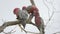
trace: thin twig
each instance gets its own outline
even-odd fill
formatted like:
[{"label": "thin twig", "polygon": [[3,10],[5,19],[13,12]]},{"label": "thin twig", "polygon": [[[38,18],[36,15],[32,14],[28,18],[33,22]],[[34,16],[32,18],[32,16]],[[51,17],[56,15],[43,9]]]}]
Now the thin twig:
[{"label": "thin twig", "polygon": [[51,16],[50,15],[49,11],[50,11],[49,7],[47,5],[44,1],[44,0],[43,1],[43,2],[46,6],[48,9],[48,14],[49,18],[45,26],[46,27],[48,23],[49,23],[53,16],[55,12],[54,11],[55,10],[56,10],[53,5],[53,1],[51,2],[49,2],[46,0],[46,2],[51,3],[53,9],[53,12]]},{"label": "thin twig", "polygon": [[23,28],[22,28],[20,24],[19,23],[20,28],[27,33],[29,33],[40,34],[38,33],[27,31]]},{"label": "thin twig", "polygon": [[56,32],[52,34],[56,34],[59,33],[60,34],[60,32]]}]

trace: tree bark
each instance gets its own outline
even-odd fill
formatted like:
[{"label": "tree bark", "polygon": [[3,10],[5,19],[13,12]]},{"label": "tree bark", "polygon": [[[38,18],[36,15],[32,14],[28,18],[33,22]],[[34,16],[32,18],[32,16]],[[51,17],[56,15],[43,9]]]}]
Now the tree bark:
[{"label": "tree bark", "polygon": [[31,4],[34,5],[35,5],[34,1],[32,0],[30,0]]},{"label": "tree bark", "polygon": [[1,26],[0,27],[0,32],[2,32],[6,27],[14,25],[20,24],[21,22],[17,20],[18,21],[13,21],[3,22],[5,23]]},{"label": "tree bark", "polygon": [[21,22],[17,20],[18,21],[10,21],[6,22],[1,26],[7,26],[5,27],[15,25],[17,24],[20,24]]}]

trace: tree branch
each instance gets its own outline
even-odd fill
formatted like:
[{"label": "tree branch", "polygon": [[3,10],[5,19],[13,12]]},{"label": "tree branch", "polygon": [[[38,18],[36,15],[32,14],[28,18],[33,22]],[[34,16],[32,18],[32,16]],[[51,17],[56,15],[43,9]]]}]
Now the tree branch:
[{"label": "tree branch", "polygon": [[56,34],[59,33],[60,34],[60,32],[57,32],[52,34]]},{"label": "tree branch", "polygon": [[31,33],[35,34],[39,34],[41,33],[37,33],[28,31],[27,32],[24,28],[23,29],[19,23],[20,28],[24,31],[26,32],[24,33]]},{"label": "tree branch", "polygon": [[35,5],[34,1],[32,0],[30,0],[31,4],[34,5]]},{"label": "tree branch", "polygon": [[[5,23],[1,26],[0,27],[0,32],[2,32],[6,27],[16,25],[18,24],[22,30],[23,28],[22,29],[20,25],[21,23],[18,19],[17,21],[13,21],[3,22]],[[31,23],[26,23],[29,24],[33,24]],[[25,29],[24,31],[26,32]],[[34,25],[35,27],[35,24]]]},{"label": "tree branch", "polygon": [[18,21],[13,21],[3,22],[5,23],[1,26],[0,27],[0,32],[2,32],[6,27],[14,25],[20,24],[20,21],[16,20]]}]

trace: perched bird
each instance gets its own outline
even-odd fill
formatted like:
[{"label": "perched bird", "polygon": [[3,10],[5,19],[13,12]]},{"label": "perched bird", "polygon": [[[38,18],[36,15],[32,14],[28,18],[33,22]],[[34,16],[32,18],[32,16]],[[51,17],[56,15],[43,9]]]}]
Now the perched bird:
[{"label": "perched bird", "polygon": [[25,9],[29,12],[28,13],[32,15],[32,13],[35,18],[35,24],[37,28],[38,28],[41,33],[42,34],[44,34],[44,22],[42,18],[40,16],[38,11],[39,11],[37,7],[33,5],[31,6],[29,6]]},{"label": "perched bird", "polygon": [[17,17],[17,18],[23,26],[25,29],[26,22],[24,21],[28,18],[28,14],[26,10],[20,10],[20,8],[15,8],[13,11],[13,12]]},{"label": "perched bird", "polygon": [[[31,14],[29,14],[28,20],[27,18],[26,23],[34,25],[36,24],[32,23],[31,19],[33,18],[33,13]],[[25,10],[29,13],[29,11],[27,11],[27,7],[25,5],[24,7],[23,5],[22,10]]]}]

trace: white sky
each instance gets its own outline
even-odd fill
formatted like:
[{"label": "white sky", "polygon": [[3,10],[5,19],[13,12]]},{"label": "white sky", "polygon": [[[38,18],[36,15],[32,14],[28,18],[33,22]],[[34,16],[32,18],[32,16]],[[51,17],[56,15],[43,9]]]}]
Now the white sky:
[{"label": "white sky", "polygon": [[[16,7],[22,8],[20,7],[25,6],[31,5],[29,0],[0,0],[0,27],[3,23],[3,21],[1,19],[3,18],[4,21],[8,21],[17,20],[15,19],[16,17],[13,13],[13,9]],[[59,24],[60,20],[59,18],[60,16],[60,12],[59,14],[60,8],[60,0],[54,0],[54,4],[53,4],[56,9],[56,10],[53,16],[51,21],[50,21],[45,29],[46,34],[50,34],[60,31],[60,22]],[[36,5],[39,9],[39,12],[45,23],[45,25],[49,17],[48,16],[48,10],[46,6],[44,5],[43,0],[34,0]],[[15,27],[16,27],[15,31],[16,29],[16,32],[11,34],[27,34],[25,33],[20,31],[19,27],[17,25],[15,26],[6,28],[4,31],[7,32],[11,30]],[[35,26],[31,25],[27,24],[29,25],[25,25],[27,26],[26,29],[26,30],[34,32],[39,32],[37,28]],[[52,8],[50,4],[48,3],[46,3],[50,9],[51,11],[50,12],[50,16],[51,14],[53,9]],[[53,0],[47,0],[49,2]],[[0,34],[4,34],[2,33],[0,33]]]}]

